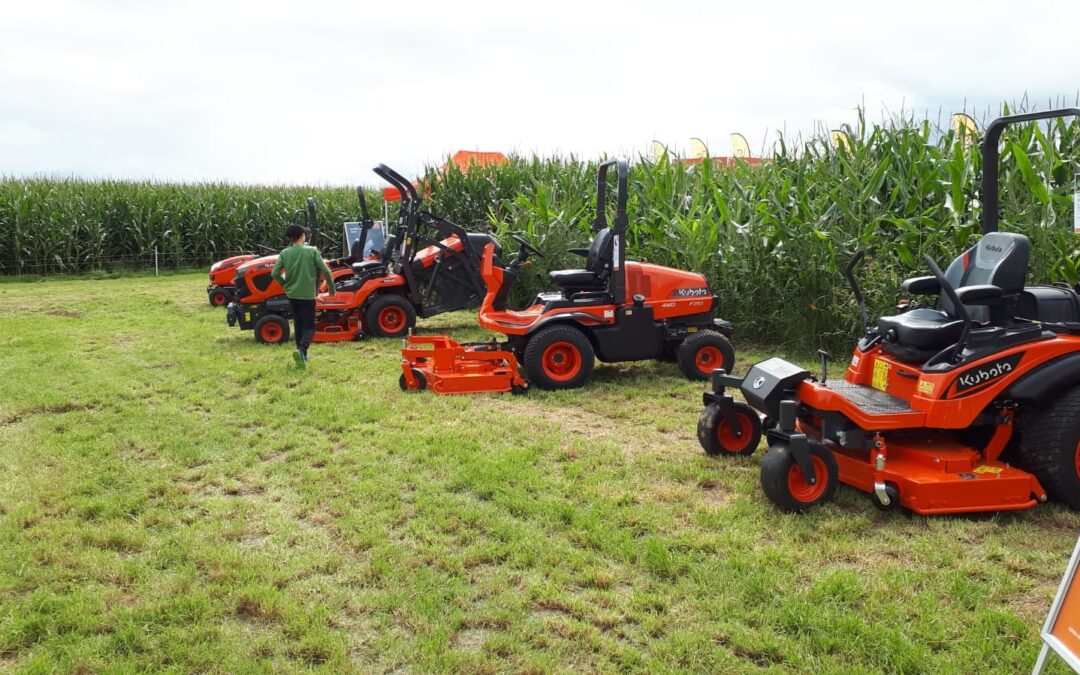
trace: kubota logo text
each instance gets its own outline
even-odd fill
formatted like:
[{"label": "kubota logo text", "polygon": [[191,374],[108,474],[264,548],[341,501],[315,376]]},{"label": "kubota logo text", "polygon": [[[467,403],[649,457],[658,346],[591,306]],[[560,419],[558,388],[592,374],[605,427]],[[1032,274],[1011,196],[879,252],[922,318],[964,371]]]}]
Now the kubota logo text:
[{"label": "kubota logo text", "polygon": [[709,294],[708,288],[679,288],[672,292],[672,297],[694,297],[705,296]]},{"label": "kubota logo text", "polygon": [[1024,354],[1020,353],[969,370],[959,375],[956,380],[956,394],[975,388],[999,378],[1013,371]]}]

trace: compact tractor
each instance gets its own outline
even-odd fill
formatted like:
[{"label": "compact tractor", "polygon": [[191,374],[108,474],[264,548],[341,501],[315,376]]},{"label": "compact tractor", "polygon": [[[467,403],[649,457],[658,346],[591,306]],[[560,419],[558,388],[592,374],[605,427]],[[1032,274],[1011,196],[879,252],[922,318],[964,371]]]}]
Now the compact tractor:
[{"label": "compact tractor", "polygon": [[[350,257],[329,262],[334,273],[335,295],[320,294],[316,302],[316,323],[315,342],[358,340],[367,334],[379,337],[403,337],[415,324],[417,317],[428,318],[446,312],[478,307],[486,290],[480,272],[480,252],[489,244],[497,256],[502,251],[497,241],[488,234],[466,232],[462,227],[428,212],[419,210],[420,199],[414,186],[399,174],[383,164],[373,170],[402,193],[402,201],[394,231],[386,240],[377,257],[362,258],[369,236],[375,231],[361,191],[357,190],[364,216],[359,236],[352,246]],[[265,292],[254,291],[231,306],[230,317],[234,316],[242,328],[255,327],[257,340],[280,344],[288,339],[289,308],[285,298],[266,297],[277,283],[270,281]],[[236,285],[257,286],[262,276],[242,279],[238,273]],[[272,263],[267,267],[260,267],[268,280]],[[339,275],[337,267],[342,265],[344,272]],[[267,339],[267,329],[275,339]]]},{"label": "compact tractor", "polygon": [[[540,252],[515,234],[519,249],[516,258],[504,267],[497,261],[497,251],[490,245],[483,251],[482,272],[487,291],[478,316],[479,325],[507,337],[506,342],[460,345],[447,338],[411,338],[403,354],[402,389],[424,389],[429,383],[436,393],[464,393],[476,391],[515,391],[524,385],[517,372],[518,363],[524,366],[527,382],[542,389],[580,388],[588,379],[596,358],[609,363],[675,357],[683,374],[692,379],[706,379],[714,369],[731,369],[735,353],[728,340],[732,324],[714,317],[719,299],[710,292],[704,275],[626,259],[628,163],[614,160],[600,164],[597,176],[597,207],[593,228],[595,234],[589,247],[570,251],[586,258],[584,268],[549,272],[549,278],[558,290],[540,293],[526,310],[508,310],[507,299],[511,286],[530,256],[540,256]],[[608,172],[613,165],[618,170],[615,216],[609,226],[606,201]],[[434,344],[431,350],[421,344]]]},{"label": "compact tractor", "polygon": [[[830,500],[841,482],[868,494],[879,509],[900,507],[925,515],[1026,509],[1050,499],[1080,510],[1080,299],[1075,288],[1064,285],[1027,286],[1029,242],[1022,234],[998,232],[998,142],[1006,125],[1080,114],[1076,108],[1001,117],[988,125],[982,148],[982,236],[942,271],[930,257],[925,258],[932,275],[906,279],[901,287],[908,295],[937,297],[937,304],[901,303],[899,314],[879,318],[875,327],[869,327],[865,303],[853,270],[863,254],[858,252],[844,271],[862,312],[864,330],[842,379],[828,380],[826,354],[819,375],[776,357],[757,364],[742,378],[714,372],[698,427],[699,442],[713,456],[752,454],[765,427],[769,447],[761,463],[761,485],[767,497],[782,510],[798,512]],[[737,389],[747,403],[737,402],[726,389]]]},{"label": "compact tractor", "polygon": [[[278,253],[253,259],[236,267],[233,279],[232,298],[228,303],[226,318],[229,326],[238,325],[243,330],[253,330],[257,341],[262,343],[279,344],[289,340],[291,309],[283,288],[271,276],[272,270],[277,261]],[[358,187],[357,192],[363,215],[359,230],[358,241],[350,249],[350,257],[326,261],[336,280],[352,275],[351,265],[352,257],[364,248],[363,240],[373,223],[368,215],[362,188]],[[307,202],[307,219],[311,242],[321,237],[314,198],[308,197]],[[356,232],[355,223],[345,223],[346,240]]]}]

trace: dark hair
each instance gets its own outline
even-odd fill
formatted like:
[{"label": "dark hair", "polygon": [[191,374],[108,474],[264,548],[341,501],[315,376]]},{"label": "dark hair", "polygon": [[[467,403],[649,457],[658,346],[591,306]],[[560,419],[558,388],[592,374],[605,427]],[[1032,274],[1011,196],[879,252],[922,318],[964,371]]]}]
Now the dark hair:
[{"label": "dark hair", "polygon": [[291,241],[295,241],[299,239],[301,235],[308,235],[308,229],[298,224],[291,224],[287,229],[286,234],[290,242]]}]

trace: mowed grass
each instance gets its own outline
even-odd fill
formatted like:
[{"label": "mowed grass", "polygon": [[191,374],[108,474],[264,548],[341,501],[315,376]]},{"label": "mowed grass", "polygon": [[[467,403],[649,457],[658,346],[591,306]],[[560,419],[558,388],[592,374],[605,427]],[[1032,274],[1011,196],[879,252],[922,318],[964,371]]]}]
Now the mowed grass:
[{"label": "mowed grass", "polygon": [[[1016,516],[930,519],[876,511],[861,494],[842,488],[835,503],[803,516],[782,515],[765,500],[758,485],[758,457],[718,461],[703,456],[694,437],[703,384],[684,381],[671,363],[598,366],[591,386],[574,392],[447,397],[399,392],[398,340],[314,346],[308,372],[293,370],[289,349],[258,346],[249,334],[226,328],[223,311],[206,305],[203,274],[0,285],[0,670],[39,672],[252,672],[318,669],[335,672],[525,671],[872,672],[1025,672],[1038,652],[1037,634],[1080,527],[1080,516],[1050,504]],[[466,312],[423,325],[468,339],[485,337]],[[742,350],[740,370],[769,349]]]}]

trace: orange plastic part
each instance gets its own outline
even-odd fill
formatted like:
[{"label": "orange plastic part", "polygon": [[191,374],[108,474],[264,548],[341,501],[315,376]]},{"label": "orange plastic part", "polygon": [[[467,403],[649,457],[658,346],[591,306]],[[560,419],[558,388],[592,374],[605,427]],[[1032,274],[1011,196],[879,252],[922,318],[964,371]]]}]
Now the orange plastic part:
[{"label": "orange plastic part", "polygon": [[498,343],[459,344],[447,335],[425,336],[415,336],[411,334],[406,337],[405,346],[402,350],[402,378],[406,389],[415,390],[421,388],[421,383],[414,370],[422,375],[427,387],[437,394],[497,393],[526,390],[528,385],[519,373],[517,360],[512,351],[499,348]]}]

